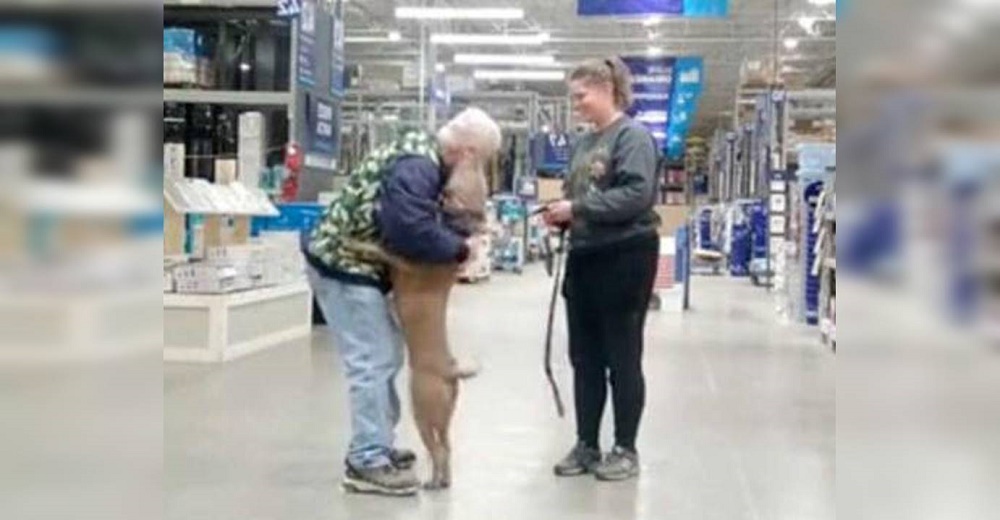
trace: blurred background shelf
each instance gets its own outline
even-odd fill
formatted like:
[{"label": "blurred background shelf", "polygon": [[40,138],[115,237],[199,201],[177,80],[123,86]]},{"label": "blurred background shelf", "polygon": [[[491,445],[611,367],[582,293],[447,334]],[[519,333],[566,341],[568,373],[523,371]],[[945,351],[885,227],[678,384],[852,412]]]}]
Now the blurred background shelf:
[{"label": "blurred background shelf", "polygon": [[204,90],[200,89],[183,89],[163,88],[163,102],[188,103],[227,105],[260,106],[286,106],[290,104],[292,99],[291,93],[286,91],[263,92],[259,91]]}]

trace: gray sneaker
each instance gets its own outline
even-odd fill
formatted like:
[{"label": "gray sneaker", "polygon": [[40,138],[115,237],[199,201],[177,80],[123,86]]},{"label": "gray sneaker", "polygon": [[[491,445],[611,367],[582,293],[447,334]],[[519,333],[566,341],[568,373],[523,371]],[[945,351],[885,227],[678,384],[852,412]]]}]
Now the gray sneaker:
[{"label": "gray sneaker", "polygon": [[393,496],[409,496],[417,493],[419,486],[419,482],[412,471],[399,469],[392,465],[373,468],[355,468],[348,463],[343,480],[343,488],[348,492],[375,494]]},{"label": "gray sneaker", "polygon": [[636,477],[639,475],[640,470],[639,459],[637,453],[617,446],[593,469],[595,477],[599,480],[606,481],[618,481]]},{"label": "gray sneaker", "polygon": [[557,476],[576,476],[585,474],[591,472],[594,468],[601,460],[601,454],[599,450],[587,447],[584,443],[578,443],[566,456],[562,461],[555,465],[554,471]]}]

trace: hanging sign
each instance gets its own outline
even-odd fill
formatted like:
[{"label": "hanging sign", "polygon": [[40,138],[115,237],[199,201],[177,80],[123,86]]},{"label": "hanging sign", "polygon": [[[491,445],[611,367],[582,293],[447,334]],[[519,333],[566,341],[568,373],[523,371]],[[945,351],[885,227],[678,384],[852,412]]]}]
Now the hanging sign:
[{"label": "hanging sign", "polygon": [[692,17],[707,18],[728,16],[728,0],[577,0],[577,14],[581,16],[601,16],[640,15]]},{"label": "hanging sign", "polygon": [[647,128],[661,150],[665,148],[667,140],[667,131],[671,115],[669,111],[673,87],[675,59],[670,57],[623,57],[622,59],[632,72],[634,101],[629,113],[633,118]]},{"label": "hanging sign", "polygon": [[297,58],[298,84],[307,87],[314,87],[316,83],[316,39],[317,17],[317,6],[314,0],[301,0],[301,13],[298,19]]},{"label": "hanging sign", "polygon": [[540,141],[541,156],[537,168],[549,171],[563,171],[567,169],[569,164],[571,151],[570,140],[568,134],[562,133],[548,133],[539,135],[536,139]]},{"label": "hanging sign", "polygon": [[291,18],[299,15],[302,11],[300,0],[277,0],[277,16],[285,18]]},{"label": "hanging sign", "polygon": [[331,43],[331,67],[330,90],[332,95],[339,98],[343,96],[346,88],[345,75],[345,70],[346,66],[344,48],[345,37],[343,11],[343,0],[337,0],[334,5],[331,18],[332,22]]},{"label": "hanging sign", "polygon": [[674,76],[673,91],[669,108],[670,118],[667,131],[667,156],[672,159],[680,159],[684,156],[686,140],[697,111],[698,105],[704,86],[703,79],[703,59],[698,57],[683,57],[676,60],[674,70]]},{"label": "hanging sign", "polygon": [[308,126],[309,146],[307,150],[309,154],[316,154],[331,157],[337,157],[337,143],[335,130],[338,126],[338,106],[329,101],[309,96],[309,109],[307,122]]},{"label": "hanging sign", "polygon": [[622,57],[633,76],[634,103],[628,114],[648,129],[656,141],[659,148],[667,153],[669,158],[676,159],[683,157],[686,138],[696,113],[699,99],[703,88],[703,62],[701,58],[693,57],[674,58],[670,57]]}]

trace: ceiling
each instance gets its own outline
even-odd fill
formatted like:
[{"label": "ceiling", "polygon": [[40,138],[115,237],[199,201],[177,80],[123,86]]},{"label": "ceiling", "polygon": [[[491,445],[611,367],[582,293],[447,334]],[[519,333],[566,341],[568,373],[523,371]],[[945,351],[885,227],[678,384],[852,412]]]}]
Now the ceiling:
[{"label": "ceiling", "polygon": [[[552,38],[542,47],[471,47],[435,46],[437,62],[445,64],[448,74],[471,75],[471,68],[453,64],[451,56],[454,52],[515,53],[553,53],[559,63],[572,64],[586,58],[610,55],[645,55],[650,46],[657,46],[667,56],[702,56],[705,61],[705,88],[693,133],[706,136],[731,117],[740,80],[741,65],[748,60],[768,60],[778,52],[785,71],[781,80],[789,86],[835,86],[836,26],[833,7],[814,6],[809,0],[730,0],[730,17],[723,19],[663,19],[653,25],[644,22],[646,18],[583,18],[576,16],[576,0],[452,0],[448,1],[426,1],[424,5],[462,7],[522,7],[526,14],[525,19],[508,22],[486,21],[427,22],[426,32],[501,33],[548,32]],[[397,3],[387,0],[351,0],[346,4],[348,37],[382,35],[393,30],[399,31],[403,38],[397,42],[373,43],[348,43],[347,62],[363,64],[367,70],[394,70],[396,79],[406,63],[416,64],[419,60],[421,22],[395,19],[394,10],[397,5],[421,5],[415,1]],[[477,85],[477,89],[536,90],[548,95],[564,94],[562,83],[508,83]],[[799,22],[802,15],[818,18],[810,33]],[[782,43],[785,38],[797,38],[800,42],[797,49],[789,52]]]}]

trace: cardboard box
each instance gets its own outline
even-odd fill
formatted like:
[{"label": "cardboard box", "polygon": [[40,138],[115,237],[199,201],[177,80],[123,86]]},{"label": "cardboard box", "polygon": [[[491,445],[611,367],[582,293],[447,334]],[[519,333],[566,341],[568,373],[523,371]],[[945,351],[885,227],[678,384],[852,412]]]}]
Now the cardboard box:
[{"label": "cardboard box", "polygon": [[564,197],[563,188],[564,181],[560,179],[537,178],[537,199],[540,201],[545,202],[562,199]]},{"label": "cardboard box", "polygon": [[237,161],[233,159],[215,159],[215,184],[230,184],[236,182],[238,177],[237,172]]},{"label": "cardboard box", "polygon": [[659,231],[659,235],[664,236],[673,237],[680,226],[684,225],[687,221],[689,210],[688,206],[680,206],[658,205],[653,208],[660,218]]}]

